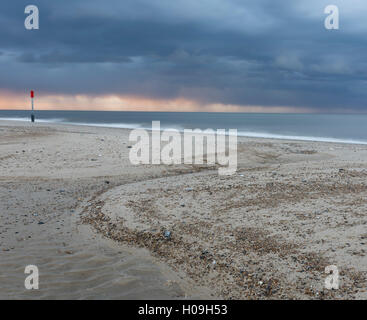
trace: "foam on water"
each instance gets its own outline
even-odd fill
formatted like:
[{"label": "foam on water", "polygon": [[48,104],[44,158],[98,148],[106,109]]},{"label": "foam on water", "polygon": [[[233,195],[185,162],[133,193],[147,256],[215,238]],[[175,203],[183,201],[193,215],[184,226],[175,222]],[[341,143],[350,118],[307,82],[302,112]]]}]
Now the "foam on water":
[{"label": "foam on water", "polygon": [[339,139],[327,137],[300,136],[285,135],[275,134],[266,133],[254,132],[247,132],[239,131],[238,136],[246,137],[263,138],[273,139],[290,140],[308,141],[321,142],[343,143],[350,144],[367,144],[367,141],[355,140],[343,139]]},{"label": "foam on water", "polygon": [[[12,121],[29,122],[30,120],[30,118],[24,117],[0,117],[0,120],[7,121]],[[49,119],[36,119],[37,122],[44,123],[64,123],[65,119],[61,118],[51,118]]]},{"label": "foam on water", "polygon": [[[367,145],[367,140],[361,139],[342,138],[329,136],[323,136],[299,134],[287,134],[254,130],[243,130],[243,128],[239,127],[237,123],[227,123],[221,127],[228,127],[225,129],[235,128],[237,127],[239,137],[263,138],[287,140],[309,141],[320,142],[342,143],[349,144],[360,144]],[[72,125],[90,126],[111,128],[134,129],[139,129],[152,130],[151,124],[145,119],[141,123],[137,122],[129,122],[131,123],[123,122],[104,122],[103,118],[97,120],[101,122],[80,121],[80,119],[73,121],[75,119],[67,118],[41,118],[37,117],[36,122],[45,123],[56,123]],[[185,125],[184,120],[182,120],[182,124],[178,123],[181,118],[172,116],[175,123],[168,124],[161,120],[161,130],[167,130],[171,129],[183,132],[184,128],[190,128],[189,126]],[[29,122],[30,121],[29,117],[20,117],[0,117],[0,120]],[[196,118],[196,124],[190,124],[191,127],[195,125],[204,131],[209,123],[198,123]],[[217,122],[212,124],[218,126]],[[161,115],[157,115],[158,120]]]}]

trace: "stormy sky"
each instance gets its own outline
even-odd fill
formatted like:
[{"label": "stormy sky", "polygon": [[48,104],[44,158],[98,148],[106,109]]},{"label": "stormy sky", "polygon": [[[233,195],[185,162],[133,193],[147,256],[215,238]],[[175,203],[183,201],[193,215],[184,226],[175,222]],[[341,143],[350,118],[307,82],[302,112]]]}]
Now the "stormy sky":
[{"label": "stormy sky", "polygon": [[[111,0],[97,0],[2,0],[0,8],[0,109],[24,108],[29,89],[35,89],[42,107],[47,108],[112,109],[166,110],[241,111],[367,112],[367,2],[363,0]],[[30,4],[37,5],[40,12],[40,29],[31,31],[24,28],[24,8]],[[338,5],[340,13],[340,30],[326,30],[324,8],[331,4]]]}]

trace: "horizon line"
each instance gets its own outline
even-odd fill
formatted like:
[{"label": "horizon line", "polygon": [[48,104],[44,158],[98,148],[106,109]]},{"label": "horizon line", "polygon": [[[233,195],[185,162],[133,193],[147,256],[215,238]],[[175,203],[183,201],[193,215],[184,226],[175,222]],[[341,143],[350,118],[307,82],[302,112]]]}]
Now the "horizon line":
[{"label": "horizon line", "polygon": [[[219,113],[242,114],[309,114],[330,115],[335,114],[333,115],[342,114],[363,114],[361,115],[367,114],[367,111],[344,111],[346,112],[338,111],[331,112],[323,111],[319,111],[303,112],[305,111],[295,112],[287,111],[283,112],[275,111],[264,112],[254,111],[198,111],[200,110],[194,111],[193,110],[187,111],[163,111],[155,110],[157,111],[145,110],[114,110],[92,109],[88,110],[82,109],[45,109],[37,109],[33,112],[41,111],[60,112],[119,112],[134,113],[132,112],[141,113]],[[31,112],[31,109],[4,109],[0,108],[0,111],[20,111]]]}]

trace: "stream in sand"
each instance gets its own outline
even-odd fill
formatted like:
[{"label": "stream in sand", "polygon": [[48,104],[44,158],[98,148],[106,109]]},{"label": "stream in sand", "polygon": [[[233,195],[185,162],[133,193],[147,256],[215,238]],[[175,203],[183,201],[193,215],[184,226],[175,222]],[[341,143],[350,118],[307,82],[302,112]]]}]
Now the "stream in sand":
[{"label": "stream in sand", "polygon": [[[183,298],[184,294],[169,271],[153,262],[148,253],[143,250],[131,249],[119,246],[97,235],[87,226],[78,224],[78,208],[69,210],[68,205],[75,202],[71,199],[76,192],[70,190],[62,192],[61,197],[62,186],[51,183],[30,181],[18,183],[7,181],[0,181],[0,222],[0,299],[153,299]],[[40,269],[39,290],[26,290],[24,284],[25,276],[24,271],[27,265],[35,265]]]}]

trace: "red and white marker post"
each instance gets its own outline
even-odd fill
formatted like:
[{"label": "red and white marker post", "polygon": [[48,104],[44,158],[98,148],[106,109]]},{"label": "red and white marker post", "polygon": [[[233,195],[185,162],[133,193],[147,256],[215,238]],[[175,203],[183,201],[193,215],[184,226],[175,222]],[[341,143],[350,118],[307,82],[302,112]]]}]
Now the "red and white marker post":
[{"label": "red and white marker post", "polygon": [[31,122],[35,122],[34,109],[34,92],[32,89],[30,93],[31,97],[32,112],[31,115]]}]

